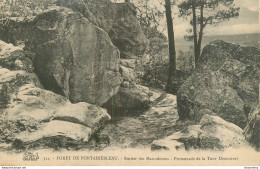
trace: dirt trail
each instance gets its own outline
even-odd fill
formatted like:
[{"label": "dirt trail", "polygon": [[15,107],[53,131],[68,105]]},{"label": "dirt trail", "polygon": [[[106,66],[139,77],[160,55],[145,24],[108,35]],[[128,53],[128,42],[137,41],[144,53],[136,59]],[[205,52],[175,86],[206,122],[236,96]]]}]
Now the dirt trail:
[{"label": "dirt trail", "polygon": [[151,144],[154,140],[161,139],[175,132],[175,125],[178,118],[176,96],[162,93],[161,96],[154,101],[149,110],[138,116],[130,116],[118,117],[116,121],[112,121],[96,134],[95,140],[98,144],[99,149],[105,149],[128,148],[149,148]]}]

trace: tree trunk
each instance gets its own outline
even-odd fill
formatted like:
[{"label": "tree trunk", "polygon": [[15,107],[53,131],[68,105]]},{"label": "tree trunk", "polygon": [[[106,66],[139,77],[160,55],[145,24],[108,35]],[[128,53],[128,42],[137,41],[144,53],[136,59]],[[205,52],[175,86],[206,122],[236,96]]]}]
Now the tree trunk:
[{"label": "tree trunk", "polygon": [[167,25],[168,33],[169,52],[169,66],[168,79],[167,83],[166,90],[170,90],[170,89],[172,85],[172,78],[175,77],[176,77],[176,57],[175,44],[174,35],[173,24],[172,17],[171,4],[170,0],[165,0],[166,16]]},{"label": "tree trunk", "polygon": [[194,49],[195,63],[195,67],[197,66],[198,56],[199,58],[198,53],[198,47],[197,32],[197,23],[196,18],[197,20],[196,11],[195,1],[192,5],[193,19],[193,24],[192,22],[193,26],[194,44]]},{"label": "tree trunk", "polygon": [[148,31],[150,24],[149,23],[149,19],[147,19],[148,17],[148,1],[146,0],[145,4],[145,8],[146,12],[145,10],[146,16],[146,25],[147,23],[146,32],[146,36],[148,39]]},{"label": "tree trunk", "polygon": [[200,29],[198,43],[198,48],[197,53],[198,51],[198,58],[200,55],[201,51],[201,47],[203,35],[203,31],[204,27],[203,19],[204,15],[203,14],[204,6],[202,3],[200,10]]}]

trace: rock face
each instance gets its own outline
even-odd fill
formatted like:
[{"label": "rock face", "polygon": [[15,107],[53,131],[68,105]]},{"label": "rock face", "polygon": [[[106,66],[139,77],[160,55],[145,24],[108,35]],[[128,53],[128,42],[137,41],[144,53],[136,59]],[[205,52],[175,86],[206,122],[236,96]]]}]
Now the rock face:
[{"label": "rock face", "polygon": [[69,8],[76,12],[80,13],[85,17],[92,23],[101,28],[107,32],[109,32],[111,29],[113,25],[116,14],[116,9],[114,8],[114,4],[109,0],[62,0],[58,0],[56,3],[57,5]]},{"label": "rock face", "polygon": [[260,119],[260,107],[258,104],[258,107],[253,111],[249,114],[248,119],[248,123],[245,129],[244,130],[244,134],[247,140],[255,147],[257,151],[260,151]]},{"label": "rock face", "polygon": [[154,150],[162,149],[167,150],[175,150],[184,149],[188,150],[193,149],[207,149],[220,150],[224,150],[231,147],[234,148],[239,148],[244,146],[248,146],[245,141],[243,134],[243,130],[237,126],[231,123],[229,123],[219,117],[206,114],[201,120],[199,125],[189,125],[186,131],[174,133],[174,134],[161,140],[154,141],[151,147],[153,151]]},{"label": "rock face", "polygon": [[72,11],[66,8],[56,7],[48,10],[40,14],[33,20],[32,24],[33,28],[32,37],[29,44],[27,44],[25,48],[36,53],[34,64],[36,72],[45,88],[54,92],[65,96],[73,102],[86,102],[101,105],[114,95],[116,94],[119,88],[121,81],[118,64],[119,64],[119,51],[112,43],[107,33],[93,24],[87,19],[80,14]]},{"label": "rock face", "polygon": [[121,54],[121,58],[128,59],[139,57],[142,57],[146,49],[147,44],[147,40],[137,19],[136,14],[136,7],[131,3],[116,3],[115,6],[117,12],[115,21],[113,26],[109,34],[114,45],[119,49]]},{"label": "rock face", "polygon": [[252,109],[258,102],[258,88],[260,71],[259,71],[260,63],[259,65],[260,50],[256,48],[230,44],[222,41],[215,41],[205,47],[201,55],[198,66],[194,74],[182,85],[177,94],[178,108],[180,119],[186,119],[199,120],[203,115],[203,109],[207,109],[212,111],[222,118],[243,128],[246,126],[247,116]]},{"label": "rock face", "polygon": [[[65,97],[43,89],[36,75],[32,73],[32,62],[26,57],[26,53],[22,49],[0,41],[0,130],[1,134],[0,139],[0,143],[9,143],[10,147],[18,149],[23,148],[30,148],[42,146],[49,147],[55,145],[54,148],[68,146],[63,144],[72,143],[76,146],[81,143],[87,142],[92,134],[105,124],[110,118],[105,109],[84,102],[73,104]],[[56,145],[57,139],[60,145]],[[0,149],[2,148],[0,144]]]}]

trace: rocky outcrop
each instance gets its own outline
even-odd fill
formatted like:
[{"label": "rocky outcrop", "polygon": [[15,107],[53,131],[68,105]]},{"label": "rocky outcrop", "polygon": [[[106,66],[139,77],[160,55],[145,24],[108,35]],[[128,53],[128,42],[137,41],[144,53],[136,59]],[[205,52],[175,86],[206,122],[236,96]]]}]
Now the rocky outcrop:
[{"label": "rocky outcrop", "polygon": [[115,21],[114,22],[113,26],[109,34],[114,45],[119,49],[121,54],[121,58],[128,59],[136,58],[138,57],[142,57],[146,49],[147,44],[147,40],[137,19],[136,14],[136,7],[131,3],[116,3],[115,6],[117,12]]},{"label": "rocky outcrop", "polygon": [[201,110],[206,109],[210,110],[222,118],[243,128],[246,126],[247,120],[247,116],[252,109],[258,102],[258,98],[259,70],[259,64],[260,50],[254,47],[235,45],[221,41],[214,41],[205,47],[200,57],[198,66],[194,74],[186,80],[177,93],[178,109],[180,119],[195,119],[199,120],[203,115]]},{"label": "rocky outcrop", "polygon": [[137,76],[137,72],[141,70],[143,66],[144,56],[147,45],[147,40],[137,19],[136,14],[136,7],[131,3],[116,3],[115,7],[117,10],[117,16],[115,20],[114,24],[109,34],[113,43],[119,48],[121,57],[120,64],[120,71],[123,81],[119,93],[109,101],[106,105],[108,107],[113,107],[113,110],[116,110],[124,112],[133,112],[134,110],[143,111],[148,107],[150,96],[149,89],[145,87],[135,84]]},{"label": "rocky outcrop", "polygon": [[33,30],[31,34],[30,43],[27,42],[26,49],[36,53],[34,64],[35,70],[44,87],[57,93],[65,96],[73,102],[86,102],[101,105],[114,95],[116,94],[119,88],[121,81],[118,64],[119,64],[119,51],[112,43],[107,33],[93,24],[87,19],[80,14],[72,11],[66,8],[56,7],[48,10],[40,14],[32,21],[31,26]]},{"label": "rocky outcrop", "polygon": [[[95,1],[97,0],[82,0],[78,1],[74,0],[58,0],[57,5],[66,7],[72,9],[73,11],[81,13],[85,17],[89,19],[89,21],[108,32],[115,46],[118,47],[121,53],[121,61],[120,72],[124,81],[123,86],[125,86],[134,81],[135,81],[136,77],[135,68],[138,61],[142,58],[137,58],[142,56],[146,48],[146,39],[141,28],[136,16],[136,8],[133,4],[129,3],[118,3],[114,4],[109,0]],[[125,58],[131,58],[129,59],[123,59]],[[131,62],[131,65],[127,64]],[[126,63],[127,65],[123,64]]]},{"label": "rocky outcrop", "polygon": [[116,9],[114,8],[114,4],[109,0],[63,0],[59,0],[55,3],[59,6],[67,7],[68,8],[80,13],[85,17],[92,23],[101,28],[107,32],[109,32],[111,29],[113,25],[116,14]]},{"label": "rocky outcrop", "polygon": [[[26,19],[16,18],[9,18],[0,23],[0,31],[1,39],[19,46],[24,47],[25,52],[20,49],[15,52],[10,50],[9,55],[4,53],[0,60],[3,65],[0,69],[4,69],[0,79],[7,82],[0,85],[1,103],[1,125],[0,129],[4,134],[0,139],[16,148],[30,148],[39,146],[48,147],[52,145],[64,147],[71,144],[76,145],[88,141],[91,135],[97,131],[110,117],[105,110],[91,104],[102,105],[110,99],[117,98],[116,107],[128,110],[136,110],[140,113],[148,108],[148,105],[153,97],[148,88],[134,84],[135,78],[135,71],[138,60],[144,53],[146,46],[146,40],[137,19],[134,5],[129,3],[119,4],[114,8],[109,0],[96,1],[92,0],[75,1],[71,0],[67,1],[59,0],[57,4],[64,7],[52,7],[33,18]],[[122,49],[123,53],[129,54],[129,59],[122,60],[119,68],[120,53],[111,41],[109,35],[113,36],[113,40],[122,38],[127,40]],[[118,93],[121,84],[121,76],[125,83]],[[8,87],[11,83],[15,83],[11,91]],[[63,126],[51,130],[56,125]],[[123,16],[128,23],[124,25]],[[119,12],[115,18],[115,11]],[[37,78],[32,72],[37,73]],[[60,146],[56,144],[58,139]],[[122,98],[119,102],[118,96]],[[128,34],[123,33],[128,30]],[[36,80],[31,77],[35,76]]]},{"label": "rocky outcrop", "polygon": [[[20,48],[0,41],[0,130],[1,134],[0,139],[0,143],[8,143],[8,144],[0,144],[0,149],[5,145],[5,148],[13,148],[18,149],[29,148],[33,148],[41,146],[45,147],[49,147],[54,145],[63,148],[67,146],[62,144],[62,143],[70,145],[71,142],[75,146],[88,141],[93,133],[94,133],[107,122],[110,118],[105,109],[84,102],[73,104],[65,97],[43,89],[36,75],[32,71],[32,62],[26,57],[26,53]],[[55,145],[58,141],[60,145]]]},{"label": "rocky outcrop", "polygon": [[[136,7],[131,3],[120,3],[114,4],[108,0],[94,1],[96,0],[82,0],[78,1],[74,0],[58,0],[56,4],[63,7],[53,7],[33,18],[24,19],[20,18],[16,18],[4,19],[0,24],[0,31],[1,39],[7,42],[10,42],[16,45],[25,45],[25,50],[35,53],[34,62],[35,71],[44,87],[57,93],[65,96],[73,102],[79,102],[84,101],[95,104],[102,105],[110,98],[117,93],[121,83],[120,74],[123,81],[122,86],[125,87],[136,80],[136,71],[142,67],[143,57],[147,45],[147,41],[136,16]],[[120,67],[119,62],[119,54],[122,58]],[[117,49],[117,47],[120,51],[120,55]],[[108,32],[110,37],[105,33]]]},{"label": "rocky outcrop", "polygon": [[170,136],[165,138],[166,139],[158,140],[154,141],[150,148],[153,150],[173,150],[175,151],[181,149],[191,150],[191,149],[214,150],[224,150],[231,147],[234,148],[240,148],[246,146],[248,146],[244,138],[243,134],[243,130],[237,126],[231,123],[227,122],[219,117],[215,116],[212,116],[205,114],[201,120],[199,125],[192,125],[188,126],[186,130],[184,131],[177,132]]},{"label": "rocky outcrop", "polygon": [[130,3],[117,3],[113,5],[116,12],[116,16],[114,20],[113,26],[110,31],[109,35],[113,43],[120,51],[121,60],[120,63],[120,72],[123,80],[122,87],[128,87],[132,83],[136,82],[137,73],[143,67],[142,63],[144,59],[144,55],[148,44],[148,40],[147,40],[139,23],[136,14],[136,8],[134,4]]},{"label": "rocky outcrop", "polygon": [[260,151],[260,119],[260,107],[258,104],[258,107],[253,111],[249,114],[248,118],[248,122],[246,128],[244,130],[244,134],[246,138],[252,146],[256,148],[257,151]]}]

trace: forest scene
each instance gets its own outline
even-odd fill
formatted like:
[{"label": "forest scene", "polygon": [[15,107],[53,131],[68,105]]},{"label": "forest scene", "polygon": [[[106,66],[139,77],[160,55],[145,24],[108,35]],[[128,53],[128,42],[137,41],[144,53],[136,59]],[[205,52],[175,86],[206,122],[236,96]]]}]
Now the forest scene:
[{"label": "forest scene", "polygon": [[151,151],[189,152],[194,150],[205,151],[224,151],[228,149],[248,149],[260,152],[260,104],[259,100],[260,52],[259,1],[255,0],[95,0],[0,0],[0,151],[18,153],[37,150],[68,151],[100,151],[132,149],[145,149]]}]

